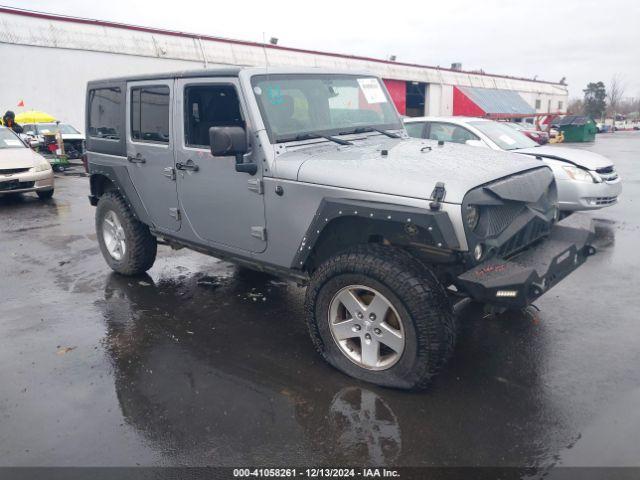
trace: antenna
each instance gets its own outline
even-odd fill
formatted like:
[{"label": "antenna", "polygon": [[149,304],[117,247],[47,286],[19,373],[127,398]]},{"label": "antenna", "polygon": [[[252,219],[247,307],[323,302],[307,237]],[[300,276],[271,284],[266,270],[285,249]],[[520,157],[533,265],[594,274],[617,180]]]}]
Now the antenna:
[{"label": "antenna", "polygon": [[263,52],[265,59],[265,67],[267,68],[269,67],[269,63],[268,58],[266,47],[266,36],[265,32],[262,32],[263,40],[262,44],[263,46]]}]

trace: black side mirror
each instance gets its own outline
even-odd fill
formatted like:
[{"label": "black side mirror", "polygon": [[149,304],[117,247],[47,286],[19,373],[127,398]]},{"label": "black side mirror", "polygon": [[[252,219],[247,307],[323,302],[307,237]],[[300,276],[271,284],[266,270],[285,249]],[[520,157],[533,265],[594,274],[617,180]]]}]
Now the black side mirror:
[{"label": "black side mirror", "polygon": [[209,131],[210,147],[212,156],[236,156],[236,171],[247,173],[254,175],[257,171],[257,165],[254,163],[243,163],[243,155],[248,152],[248,148],[246,132],[244,128],[239,126],[226,126],[224,127],[211,127]]},{"label": "black side mirror", "polygon": [[227,126],[223,127],[210,127],[209,134],[211,153],[214,156],[237,156],[246,154],[248,150],[245,128],[237,126]]}]

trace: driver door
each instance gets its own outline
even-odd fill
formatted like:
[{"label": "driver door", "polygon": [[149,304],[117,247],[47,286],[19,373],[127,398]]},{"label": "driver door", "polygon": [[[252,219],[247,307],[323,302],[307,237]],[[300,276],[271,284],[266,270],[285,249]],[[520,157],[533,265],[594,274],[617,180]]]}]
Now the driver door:
[{"label": "driver door", "polygon": [[209,128],[216,126],[246,126],[246,110],[237,78],[204,79],[198,78],[177,79],[176,88],[177,94],[176,107],[179,112],[180,125],[178,129],[180,139],[176,153],[176,177],[181,210],[197,236],[205,242],[230,249],[251,252],[263,252],[267,247],[264,202],[264,197],[262,193],[262,162],[256,160],[253,150],[246,154],[246,161],[254,161],[260,166],[255,176],[235,171],[236,159],[232,156],[212,157],[209,141]]}]

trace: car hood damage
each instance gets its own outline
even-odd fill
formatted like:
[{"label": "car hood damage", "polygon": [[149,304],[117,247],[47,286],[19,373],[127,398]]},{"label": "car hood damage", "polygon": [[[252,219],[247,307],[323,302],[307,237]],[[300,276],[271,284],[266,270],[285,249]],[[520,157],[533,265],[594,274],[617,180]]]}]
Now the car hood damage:
[{"label": "car hood damage", "polygon": [[580,149],[564,147],[548,146],[542,146],[523,149],[514,150],[514,152],[532,156],[537,156],[543,158],[562,161],[591,170],[596,170],[613,166],[613,162],[607,158],[596,153]]},{"label": "car hood damage", "polygon": [[336,187],[430,200],[436,182],[444,182],[446,190],[445,203],[462,203],[463,197],[469,190],[497,179],[534,168],[540,168],[540,163],[533,159],[527,160],[513,154],[448,143],[439,146],[435,141],[412,139],[394,139],[372,137],[349,146],[338,146],[334,144],[318,143],[289,147],[285,153],[276,158],[276,176],[280,178]]}]

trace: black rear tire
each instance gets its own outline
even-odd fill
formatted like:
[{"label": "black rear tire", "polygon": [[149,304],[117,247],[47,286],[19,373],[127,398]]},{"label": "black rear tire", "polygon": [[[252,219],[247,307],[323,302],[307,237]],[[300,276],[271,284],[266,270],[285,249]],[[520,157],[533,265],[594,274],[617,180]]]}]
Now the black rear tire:
[{"label": "black rear tire", "polygon": [[[130,210],[122,196],[114,191],[109,191],[100,197],[96,211],[96,230],[100,249],[108,265],[118,273],[129,276],[142,274],[151,268],[154,264],[157,252],[157,240],[150,232],[148,226],[138,220]],[[124,231],[126,249],[121,259],[114,258],[106,247],[103,230],[105,214],[112,211],[118,218]]]},{"label": "black rear tire", "polygon": [[[311,337],[316,348],[326,361],[339,370],[355,378],[383,386],[405,389],[425,389],[453,351],[456,335],[456,321],[444,288],[430,270],[404,251],[397,248],[378,245],[366,245],[353,248],[331,258],[319,267],[313,274],[306,294],[305,305],[306,316]],[[362,285],[380,292],[390,302],[401,318],[405,334],[405,347],[398,361],[387,369],[379,370],[368,369],[356,363],[345,354],[334,339],[329,326],[329,308],[334,295],[347,285]]]}]

